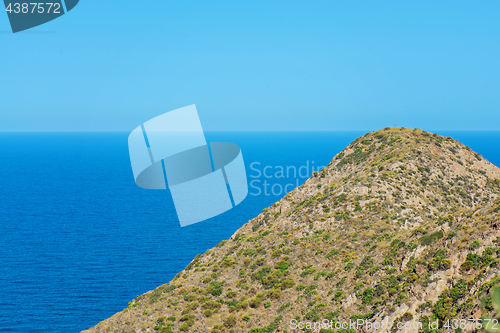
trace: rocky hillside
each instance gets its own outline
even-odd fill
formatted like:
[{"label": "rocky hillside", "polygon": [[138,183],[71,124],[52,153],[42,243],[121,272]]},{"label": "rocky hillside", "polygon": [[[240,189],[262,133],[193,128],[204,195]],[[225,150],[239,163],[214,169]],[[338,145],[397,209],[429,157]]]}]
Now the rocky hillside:
[{"label": "rocky hillside", "polygon": [[[328,166],[242,227],[228,240],[198,256],[170,282],[133,300],[126,309],[84,332],[292,332],[298,323],[317,322],[327,319],[333,323],[361,319],[394,324],[423,323],[422,328],[409,328],[406,332],[462,332],[458,329],[443,328],[448,319],[464,319],[494,316],[494,308],[491,297],[492,286],[500,283],[500,170],[467,147],[449,137],[443,137],[416,129],[388,128],[359,137],[335,157]],[[439,320],[440,330],[431,330],[427,324]],[[395,328],[379,328],[377,332],[396,332]]]}]

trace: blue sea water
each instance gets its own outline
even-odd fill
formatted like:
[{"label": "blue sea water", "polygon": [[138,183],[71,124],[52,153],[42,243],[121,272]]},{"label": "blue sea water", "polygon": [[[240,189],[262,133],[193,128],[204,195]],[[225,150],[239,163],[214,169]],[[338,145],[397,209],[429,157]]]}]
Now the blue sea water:
[{"label": "blue sea water", "polygon": [[[232,235],[239,227],[285,195],[284,186],[289,190],[304,181],[306,177],[294,177],[293,168],[304,176],[329,163],[333,156],[363,132],[206,132],[207,141],[228,141],[240,145],[251,185],[250,193],[243,203],[226,213],[201,223],[180,228],[169,191],[144,190],[135,186],[128,156],[127,139],[128,133],[0,133],[0,332],[43,332],[58,333],[79,332],[124,309],[130,300],[167,282],[196,256]],[[500,132],[439,132],[439,134],[452,136],[481,154],[495,164],[500,165]],[[279,173],[281,167],[290,170],[288,177]]]}]

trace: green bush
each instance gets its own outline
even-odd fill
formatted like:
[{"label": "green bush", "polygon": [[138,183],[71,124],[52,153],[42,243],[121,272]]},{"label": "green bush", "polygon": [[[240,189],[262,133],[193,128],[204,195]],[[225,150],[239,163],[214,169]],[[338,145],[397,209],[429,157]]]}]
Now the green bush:
[{"label": "green bush", "polygon": [[227,267],[231,267],[235,265],[236,263],[236,262],[235,258],[227,258],[221,263],[221,267],[225,268]]},{"label": "green bush", "polygon": [[188,326],[192,326],[194,323],[195,315],[190,313],[183,315],[180,319],[181,322],[185,322]]},{"label": "green bush", "polygon": [[440,262],[439,267],[442,270],[447,270],[451,268],[451,264],[452,264],[451,260],[448,259],[444,259]]},{"label": "green bush", "polygon": [[228,328],[234,327],[236,325],[237,319],[235,315],[229,315],[223,322],[225,327]]},{"label": "green bush", "polygon": [[300,292],[301,291],[305,289],[306,287],[305,285],[301,284],[299,284],[296,289],[296,290]]},{"label": "green bush", "polygon": [[490,255],[488,256],[490,256],[494,254],[495,253],[495,249],[493,248],[486,248],[483,252],[483,257],[486,256]]},{"label": "green bush", "polygon": [[249,301],[249,304],[251,308],[257,308],[259,306],[263,299],[263,297],[257,297],[257,296],[253,298]]},{"label": "green bush", "polygon": [[469,248],[471,251],[475,250],[475,249],[480,247],[480,245],[479,241],[475,240],[476,241],[473,241]]},{"label": "green bush", "polygon": [[214,296],[220,296],[222,293],[222,285],[225,283],[223,282],[211,281],[209,286],[207,288],[207,292],[211,293]]},{"label": "green bush", "polygon": [[402,317],[401,319],[404,321],[409,321],[413,319],[413,315],[409,312],[405,312]]},{"label": "green bush", "polygon": [[278,313],[283,311],[285,308],[289,307],[291,303],[289,302],[285,304],[282,304],[277,310]]},{"label": "green bush", "polygon": [[417,274],[416,273],[412,273],[408,276],[407,281],[408,283],[412,283],[416,281],[418,278]]},{"label": "green bush", "polygon": [[350,262],[352,263],[348,263],[344,268],[345,271],[349,271],[354,267],[354,263]]},{"label": "green bush", "polygon": [[279,299],[281,296],[282,292],[280,288],[275,288],[268,290],[266,293],[267,296],[274,299]]},{"label": "green bush", "polygon": [[379,266],[375,266],[371,268],[369,272],[370,275],[372,275],[376,273],[376,272],[380,270],[380,267]]},{"label": "green bush", "polygon": [[373,300],[373,289],[369,288],[368,288],[363,292],[362,296],[363,294],[362,300],[362,304],[371,304]]},{"label": "green bush", "polygon": [[441,230],[438,231],[428,236],[422,236],[419,241],[420,241],[421,245],[430,245],[434,243],[439,239],[443,238],[444,236],[444,232]]},{"label": "green bush", "polygon": [[210,310],[220,309],[222,305],[221,304],[221,303],[216,302],[212,300],[209,300],[202,304],[202,308],[205,309],[212,309]]},{"label": "green bush", "polygon": [[463,271],[468,271],[472,269],[473,267],[474,269],[474,263],[472,261],[468,261],[468,260],[464,262],[463,262],[460,267],[460,270]]},{"label": "green bush", "polygon": [[289,278],[285,279],[281,282],[281,288],[284,289],[291,288],[295,285],[295,281],[293,279]]}]

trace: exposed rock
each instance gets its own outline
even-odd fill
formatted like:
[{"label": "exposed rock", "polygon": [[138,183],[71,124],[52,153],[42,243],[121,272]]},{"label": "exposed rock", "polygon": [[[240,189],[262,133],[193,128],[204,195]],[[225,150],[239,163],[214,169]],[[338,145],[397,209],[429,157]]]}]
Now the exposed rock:
[{"label": "exposed rock", "polygon": [[[441,324],[448,319],[465,319],[491,315],[492,307],[482,307],[479,300],[488,296],[492,286],[500,283],[499,269],[500,263],[500,169],[455,140],[424,132],[417,129],[387,128],[358,138],[334,158],[327,167],[243,226],[228,240],[198,256],[170,282],[133,300],[125,310],[98,324],[85,332],[247,332],[255,328],[254,332],[291,331],[290,321],[318,322],[326,318],[343,322],[361,318],[379,322],[383,320],[395,325],[411,318],[412,322],[427,322],[431,316],[439,318]],[[405,332],[418,332],[413,327]],[[381,328],[378,332],[390,332]]]}]

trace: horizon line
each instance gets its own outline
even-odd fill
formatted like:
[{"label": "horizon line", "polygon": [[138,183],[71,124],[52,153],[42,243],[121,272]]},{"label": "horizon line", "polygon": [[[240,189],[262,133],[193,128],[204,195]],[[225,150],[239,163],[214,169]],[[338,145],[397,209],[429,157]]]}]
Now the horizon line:
[{"label": "horizon line", "polygon": [[[132,130],[66,130],[8,130],[6,131],[0,131],[0,133],[123,133],[128,133]],[[367,132],[367,133],[376,131],[384,129],[385,127],[377,130],[357,129],[333,130],[264,130],[204,130],[204,132]],[[418,128],[426,132],[450,131],[463,132],[500,132],[500,129],[433,129],[425,130]],[[408,127],[398,127],[401,128],[410,128]],[[397,127],[389,127],[392,128],[399,128]]]}]

